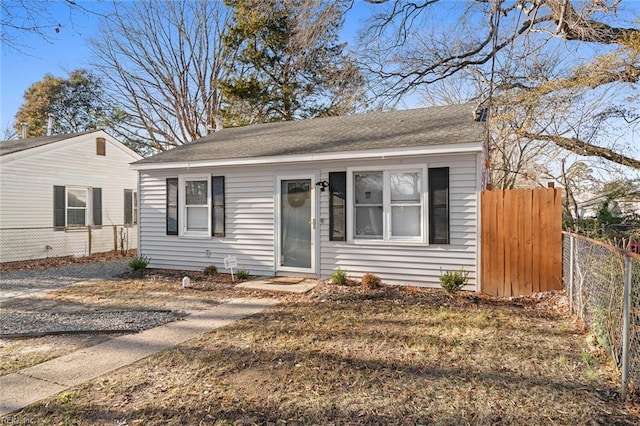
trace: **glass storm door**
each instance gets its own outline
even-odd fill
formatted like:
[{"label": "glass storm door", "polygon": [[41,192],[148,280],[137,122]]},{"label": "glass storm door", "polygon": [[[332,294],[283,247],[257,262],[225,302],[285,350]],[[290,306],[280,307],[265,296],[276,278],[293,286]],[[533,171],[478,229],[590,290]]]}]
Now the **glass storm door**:
[{"label": "glass storm door", "polygon": [[280,179],[279,239],[279,269],[304,272],[313,272],[314,264],[315,223],[314,210],[315,206],[312,188],[312,179]]}]

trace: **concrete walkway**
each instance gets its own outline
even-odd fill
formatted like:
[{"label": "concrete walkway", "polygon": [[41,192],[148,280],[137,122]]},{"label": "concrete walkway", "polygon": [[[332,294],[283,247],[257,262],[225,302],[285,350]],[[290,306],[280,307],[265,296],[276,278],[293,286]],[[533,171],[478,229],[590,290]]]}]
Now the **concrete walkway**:
[{"label": "concrete walkway", "polygon": [[92,379],[189,340],[213,329],[224,326],[244,317],[257,313],[278,303],[278,300],[257,298],[234,299],[208,310],[195,312],[181,320],[135,334],[121,336],[91,347],[79,350],[64,356],[0,377],[0,416],[19,410],[41,399],[55,394]]}]

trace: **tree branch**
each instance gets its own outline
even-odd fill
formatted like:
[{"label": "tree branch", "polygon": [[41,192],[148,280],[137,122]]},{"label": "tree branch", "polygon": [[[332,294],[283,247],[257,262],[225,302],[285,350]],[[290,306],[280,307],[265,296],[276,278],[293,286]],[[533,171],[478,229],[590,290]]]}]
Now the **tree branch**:
[{"label": "tree branch", "polygon": [[552,142],[558,146],[579,155],[586,156],[594,156],[606,159],[635,169],[640,170],[640,160],[635,159],[613,151],[611,149],[598,146],[585,142],[577,138],[569,138],[556,135],[543,135],[525,131],[518,131],[517,134],[529,138],[537,140]]}]

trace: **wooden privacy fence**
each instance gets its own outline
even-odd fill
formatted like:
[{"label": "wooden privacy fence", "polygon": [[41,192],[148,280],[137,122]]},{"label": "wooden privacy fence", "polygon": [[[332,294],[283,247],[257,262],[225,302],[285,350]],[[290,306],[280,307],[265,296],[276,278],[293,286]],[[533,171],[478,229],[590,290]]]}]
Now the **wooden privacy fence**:
[{"label": "wooden privacy fence", "polygon": [[554,188],[498,190],[483,191],[481,197],[481,292],[491,295],[505,297],[527,295],[538,292],[562,289],[562,217],[561,190]]}]

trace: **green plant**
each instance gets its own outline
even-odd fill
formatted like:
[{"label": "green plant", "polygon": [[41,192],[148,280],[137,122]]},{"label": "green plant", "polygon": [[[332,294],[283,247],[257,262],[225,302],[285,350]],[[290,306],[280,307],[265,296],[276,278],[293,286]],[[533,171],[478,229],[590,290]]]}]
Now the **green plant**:
[{"label": "green plant", "polygon": [[581,356],[582,360],[589,366],[594,366],[596,361],[595,358],[592,353],[584,349],[582,349]]},{"label": "green plant", "polygon": [[128,262],[128,267],[133,271],[139,271],[145,269],[148,265],[150,261],[149,257],[143,256],[137,256],[133,258]]},{"label": "green plant", "polygon": [[216,266],[214,265],[210,265],[206,267],[205,267],[203,271],[203,274],[206,276],[213,276],[217,275],[218,271]]},{"label": "green plant", "polygon": [[441,287],[446,291],[451,294],[455,293],[463,288],[466,284],[468,280],[468,272],[461,268],[460,270],[454,271],[447,271],[443,273],[441,269],[440,281]]},{"label": "green plant", "polygon": [[363,277],[361,281],[361,284],[364,289],[374,289],[380,286],[381,284],[381,279],[377,276],[373,274],[369,273],[366,273]]},{"label": "green plant", "polygon": [[338,268],[332,273],[331,277],[331,281],[333,284],[340,285],[346,285],[348,280],[347,273],[347,271],[340,268]]},{"label": "green plant", "polygon": [[244,269],[238,269],[236,273],[237,278],[242,281],[248,279],[250,275],[248,270]]},{"label": "green plant", "polygon": [[604,349],[607,353],[612,354],[612,349],[609,331],[608,316],[604,308],[599,306],[596,310],[591,323],[591,332],[594,336],[597,344],[600,348]]}]

